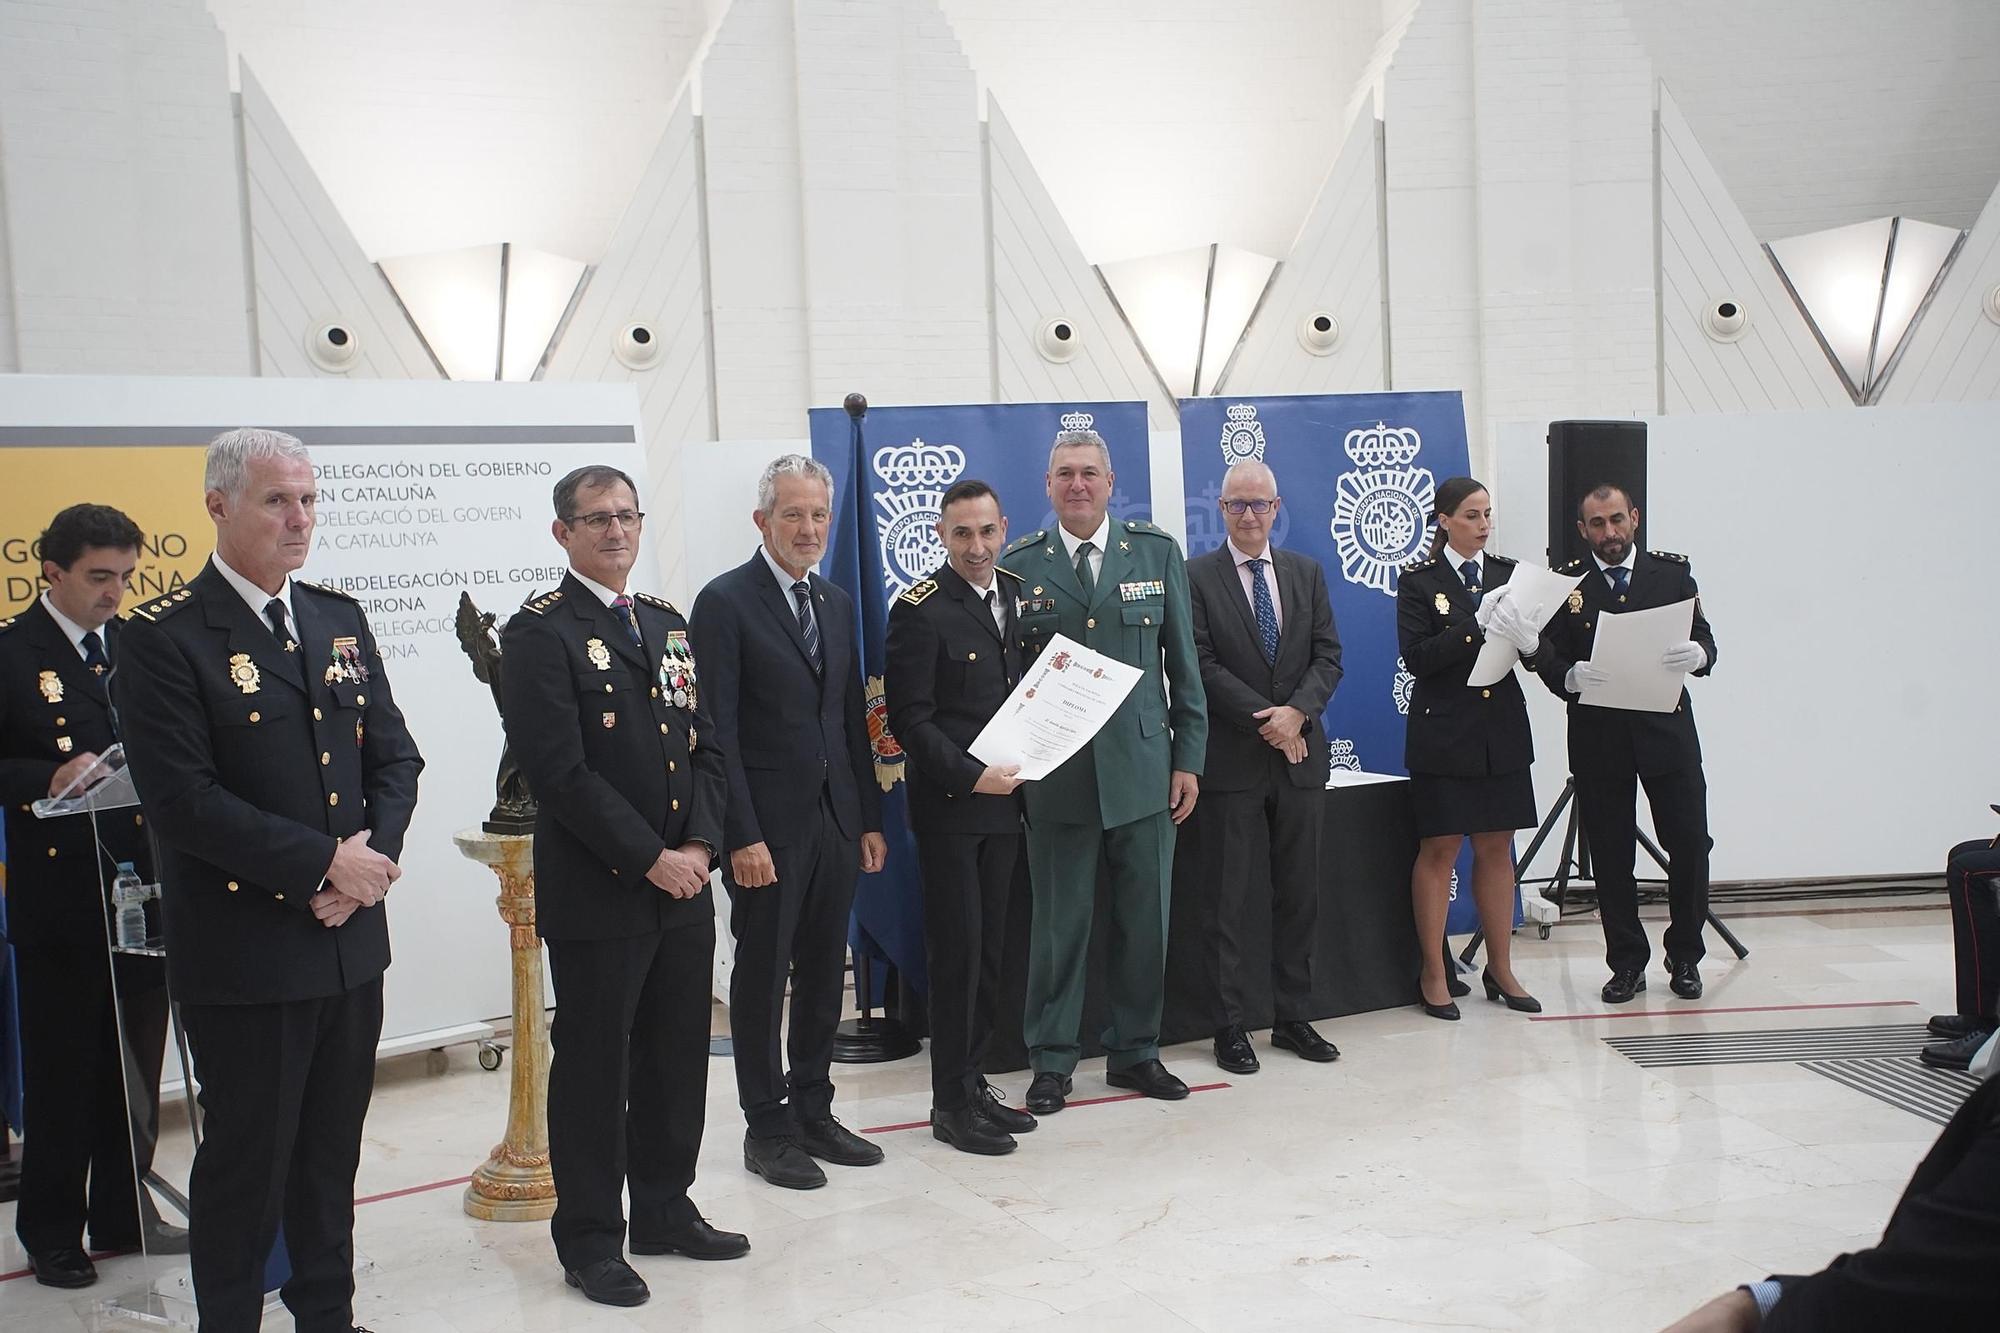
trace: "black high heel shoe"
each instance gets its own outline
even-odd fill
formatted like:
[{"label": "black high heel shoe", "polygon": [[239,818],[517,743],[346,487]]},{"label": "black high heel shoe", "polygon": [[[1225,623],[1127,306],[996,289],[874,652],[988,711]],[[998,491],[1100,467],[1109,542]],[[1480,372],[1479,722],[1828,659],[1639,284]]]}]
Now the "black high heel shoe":
[{"label": "black high heel shoe", "polygon": [[1455,1001],[1449,1000],[1441,1005],[1434,1005],[1426,998],[1419,983],[1418,1002],[1419,1006],[1428,1016],[1447,1021],[1458,1021],[1462,1016]]},{"label": "black high heel shoe", "polygon": [[1528,1013],[1542,1013],[1542,1007],[1538,1000],[1529,995],[1514,996],[1504,991],[1493,977],[1489,969],[1482,970],[1482,979],[1487,998],[1491,1001],[1503,1001],[1510,1010]]}]

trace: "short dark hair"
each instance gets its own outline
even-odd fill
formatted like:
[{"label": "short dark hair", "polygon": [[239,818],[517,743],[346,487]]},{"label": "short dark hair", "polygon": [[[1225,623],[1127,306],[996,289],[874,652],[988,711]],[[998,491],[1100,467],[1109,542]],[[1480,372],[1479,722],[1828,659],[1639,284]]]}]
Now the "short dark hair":
[{"label": "short dark hair", "polygon": [[1583,519],[1583,503],[1592,499],[1601,500],[1609,499],[1614,494],[1623,499],[1628,510],[1633,507],[1630,493],[1622,485],[1611,482],[1600,482],[1582,493],[1578,498],[1576,518],[1580,523]]},{"label": "short dark hair", "polygon": [[91,503],[80,503],[60,511],[41,534],[37,544],[42,559],[67,570],[90,548],[137,549],[143,544],[143,532],[127,515],[114,507]]},{"label": "short dark hair", "polygon": [[955,483],[944,492],[939,507],[940,518],[954,503],[988,497],[993,498],[996,508],[1001,507],[998,495],[991,485],[980,479],[968,478]]},{"label": "short dark hair", "polygon": [[586,487],[594,489],[607,487],[616,482],[623,482],[632,492],[636,501],[639,490],[630,476],[621,470],[609,465],[593,464],[576,468],[564,476],[553,488],[553,501],[556,518],[568,524],[574,517],[573,509],[578,491]]}]

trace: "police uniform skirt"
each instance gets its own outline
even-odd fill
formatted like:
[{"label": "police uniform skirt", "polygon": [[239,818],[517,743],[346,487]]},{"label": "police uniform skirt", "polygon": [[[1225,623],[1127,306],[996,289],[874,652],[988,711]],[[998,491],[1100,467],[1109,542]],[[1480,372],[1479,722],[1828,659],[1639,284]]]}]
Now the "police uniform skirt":
[{"label": "police uniform skirt", "polygon": [[1526,767],[1509,772],[1474,776],[1441,775],[1411,772],[1410,786],[1416,831],[1419,838],[1532,828],[1538,823],[1531,771]]}]

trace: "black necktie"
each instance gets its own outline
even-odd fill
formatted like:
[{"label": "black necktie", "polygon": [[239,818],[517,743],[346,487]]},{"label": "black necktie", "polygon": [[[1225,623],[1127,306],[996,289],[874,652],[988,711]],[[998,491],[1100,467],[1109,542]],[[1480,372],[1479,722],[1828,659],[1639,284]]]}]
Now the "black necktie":
[{"label": "black necktie", "polygon": [[1467,559],[1460,568],[1461,575],[1475,605],[1479,603],[1482,593],[1480,581],[1480,567],[1477,561]]},{"label": "black necktie", "polygon": [[109,669],[108,659],[104,652],[102,639],[98,631],[92,630],[84,635],[81,642],[84,650],[84,663],[93,675],[101,681],[107,674]]},{"label": "black necktie", "polygon": [[295,649],[295,643],[287,625],[285,605],[281,598],[273,597],[267,603],[264,609],[264,613],[272,633],[280,645],[288,651]]},{"label": "black necktie", "polygon": [[1624,566],[1610,567],[1606,572],[1610,580],[1614,592],[1618,594],[1622,600],[1623,596],[1626,591],[1630,571]]},{"label": "black necktie", "polygon": [[811,607],[810,584],[804,579],[795,582],[790,586],[797,604],[797,617],[808,654],[816,671],[823,670],[823,658],[819,632]]},{"label": "black necktie", "polygon": [[1094,598],[1094,576],[1092,572],[1089,558],[1095,549],[1093,541],[1084,541],[1079,545],[1075,565],[1075,573],[1087,606]]},{"label": "black necktie", "polygon": [[644,652],[644,646],[641,633],[636,621],[632,605],[628,597],[621,595],[614,599],[611,608],[625,629],[633,645]]}]

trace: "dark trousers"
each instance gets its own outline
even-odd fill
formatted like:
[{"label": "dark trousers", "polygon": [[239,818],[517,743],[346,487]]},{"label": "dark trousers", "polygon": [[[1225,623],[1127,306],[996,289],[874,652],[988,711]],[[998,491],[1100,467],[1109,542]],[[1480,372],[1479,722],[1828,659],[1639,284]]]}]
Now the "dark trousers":
[{"label": "dark trousers", "polygon": [[1946,873],[1946,889],[1952,917],[1957,1013],[1992,1026],[2000,1021],[2000,851],[1986,839],[1959,843],[1949,855]]},{"label": "dark trousers", "polygon": [[[1246,958],[1246,932],[1252,913],[1269,912],[1271,949],[1270,961],[1275,1022],[1312,1018],[1312,951],[1317,929],[1319,901],[1318,867],[1324,806],[1321,789],[1296,787],[1275,773],[1250,790],[1203,792],[1194,818],[1202,822],[1197,834],[1201,855],[1205,963],[1214,1026],[1218,1028],[1245,1023],[1244,975],[1253,962]],[[1268,896],[1252,889],[1262,887],[1268,870]]]},{"label": "dark trousers", "polygon": [[262,1321],[263,1276],[278,1226],[282,1220],[292,1274],[280,1292],[301,1333],[352,1329],[353,1189],[382,1023],[382,983],[380,977],[337,996],[270,1004],[182,1005],[182,1021],[192,1050],[205,1131],[190,1174],[190,1261],[202,1333],[255,1333]]},{"label": "dark trousers", "polygon": [[621,1199],[629,1183],[634,1235],[655,1238],[699,1215],[688,1197],[704,1128],[714,927],[712,915],[673,929],[611,940],[547,940],[556,1000],[548,1094],[549,1144],[558,1205],[550,1226],[558,1258],[569,1271],[622,1254],[626,1225]]},{"label": "dark trousers", "polygon": [[[730,927],[736,943],[730,991],[730,1012],[739,1098],[750,1134],[761,1138],[795,1133],[801,1124],[828,1118],[834,1090],[829,1075],[834,1035],[843,1004],[849,919],[859,868],[859,842],[844,835],[823,799],[815,834],[790,845],[770,846],[778,882],[748,890],[735,883],[724,862],[724,882],[731,899]],[[788,971],[792,987],[789,1038],[780,1046]]]},{"label": "dark trousers", "polygon": [[[87,1220],[92,1248],[126,1248],[141,1240],[142,1226],[137,1176],[150,1169],[157,1132],[158,1092],[168,1013],[164,968],[159,959],[121,956],[117,961],[118,993],[114,1010],[111,961],[101,943],[72,949],[16,950],[26,1140],[20,1178],[15,1230],[24,1248],[35,1253],[82,1246]],[[118,1031],[121,1011],[129,1049],[121,1049]]]},{"label": "dark trousers", "polygon": [[1699,962],[1705,953],[1703,934],[1709,899],[1709,855],[1712,845],[1707,823],[1705,774],[1699,765],[1663,773],[1638,775],[1630,765],[1575,771],[1575,794],[1589,851],[1606,945],[1606,961],[1611,970],[1644,970],[1652,954],[1639,916],[1634,872],[1637,786],[1643,782],[1661,849],[1668,858],[1670,923],[1663,940],[1667,962]]},{"label": "dark trousers", "polygon": [[918,832],[917,845],[923,888],[924,930],[931,987],[929,1001],[933,1106],[940,1110],[957,1110],[970,1104],[984,1082],[981,1070],[991,1034],[1000,985],[1001,963],[1015,871],[1024,837],[1018,832],[987,834]]}]

